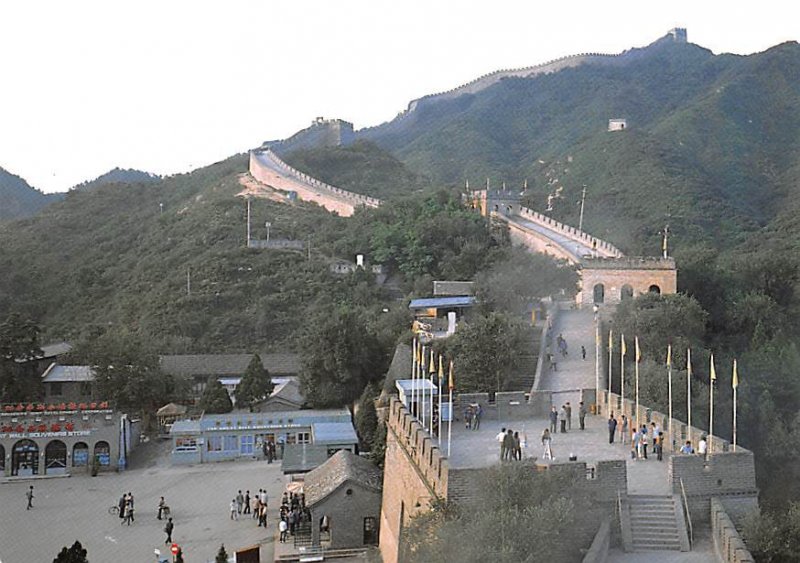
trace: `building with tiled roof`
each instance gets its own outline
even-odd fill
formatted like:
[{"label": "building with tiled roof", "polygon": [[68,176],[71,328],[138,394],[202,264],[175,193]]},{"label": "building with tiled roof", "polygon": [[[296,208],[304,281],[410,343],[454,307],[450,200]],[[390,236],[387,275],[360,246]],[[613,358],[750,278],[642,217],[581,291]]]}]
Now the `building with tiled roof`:
[{"label": "building with tiled roof", "polygon": [[324,544],[331,549],[355,548],[378,544],[379,531],[378,526],[380,514],[383,476],[382,471],[369,461],[343,449],[305,476],[303,489],[306,505],[311,512],[312,532],[312,544],[316,546]]}]

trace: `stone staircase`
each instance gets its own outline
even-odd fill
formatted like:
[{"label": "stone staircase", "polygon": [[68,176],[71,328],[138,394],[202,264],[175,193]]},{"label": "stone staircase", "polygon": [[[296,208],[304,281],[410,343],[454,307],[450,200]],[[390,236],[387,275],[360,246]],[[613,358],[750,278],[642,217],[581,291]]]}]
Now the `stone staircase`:
[{"label": "stone staircase", "polygon": [[659,550],[682,551],[690,551],[688,536],[685,526],[682,507],[675,497],[668,495],[661,496],[651,495],[628,495],[627,500],[628,513],[627,524],[629,533],[624,533],[623,538],[626,544],[626,551],[655,551]]}]

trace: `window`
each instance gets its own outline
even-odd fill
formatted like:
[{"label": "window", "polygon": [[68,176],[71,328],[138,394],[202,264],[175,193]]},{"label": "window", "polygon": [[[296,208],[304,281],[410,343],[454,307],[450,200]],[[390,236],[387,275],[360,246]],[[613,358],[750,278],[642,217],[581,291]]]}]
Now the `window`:
[{"label": "window", "polygon": [[217,452],[222,451],[222,437],[218,435],[212,435],[207,438],[208,450],[210,452]]},{"label": "window", "polygon": [[59,396],[63,394],[63,387],[61,382],[54,382],[49,384],[50,388],[50,395],[53,396]]},{"label": "window", "polygon": [[192,452],[197,450],[197,441],[195,437],[177,437],[175,444],[175,451]]},{"label": "window", "polygon": [[376,517],[365,517],[363,522],[363,541],[364,545],[377,545],[379,536],[378,531],[378,523]]},{"label": "window", "polygon": [[234,435],[225,435],[224,438],[224,451],[234,451],[238,450],[238,436]]},{"label": "window", "polygon": [[240,453],[243,455],[252,455],[254,451],[254,435],[245,435],[241,437],[241,444]]},{"label": "window", "polygon": [[308,432],[298,432],[297,435],[297,443],[300,444],[307,444],[311,443],[311,434]]}]

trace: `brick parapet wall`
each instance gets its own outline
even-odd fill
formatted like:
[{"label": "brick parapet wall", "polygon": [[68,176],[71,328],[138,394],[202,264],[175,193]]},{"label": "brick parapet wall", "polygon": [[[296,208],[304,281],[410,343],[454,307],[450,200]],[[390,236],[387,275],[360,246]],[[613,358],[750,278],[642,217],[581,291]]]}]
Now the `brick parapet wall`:
[{"label": "brick parapet wall", "polygon": [[569,239],[592,248],[596,243],[596,253],[598,257],[608,258],[617,257],[622,257],[623,255],[619,249],[607,242],[578,229],[562,223],[533,210],[521,206],[519,213],[521,217],[529,221],[536,223],[561,235]]},{"label": "brick parapet wall", "polygon": [[755,561],[737,530],[733,521],[729,516],[722,502],[716,498],[711,498],[710,503],[710,519],[715,550],[719,560],[725,563],[751,563]]}]

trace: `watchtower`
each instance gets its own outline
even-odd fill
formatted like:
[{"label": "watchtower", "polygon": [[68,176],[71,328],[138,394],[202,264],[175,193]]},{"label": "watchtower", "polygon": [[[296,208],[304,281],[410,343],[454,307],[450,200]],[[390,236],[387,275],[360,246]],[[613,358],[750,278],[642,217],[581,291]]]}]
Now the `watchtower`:
[{"label": "watchtower", "polygon": [[645,293],[674,294],[677,290],[677,272],[675,260],[671,258],[641,257],[624,257],[620,258],[586,258],[580,266],[581,280],[581,289],[577,297],[578,305],[607,304],[615,305],[623,301]]},{"label": "watchtower", "polygon": [[516,191],[504,189],[500,190],[481,190],[472,192],[472,204],[473,208],[479,208],[482,216],[487,217],[492,213],[500,214],[504,216],[508,216],[518,214],[520,209],[521,194]]}]

